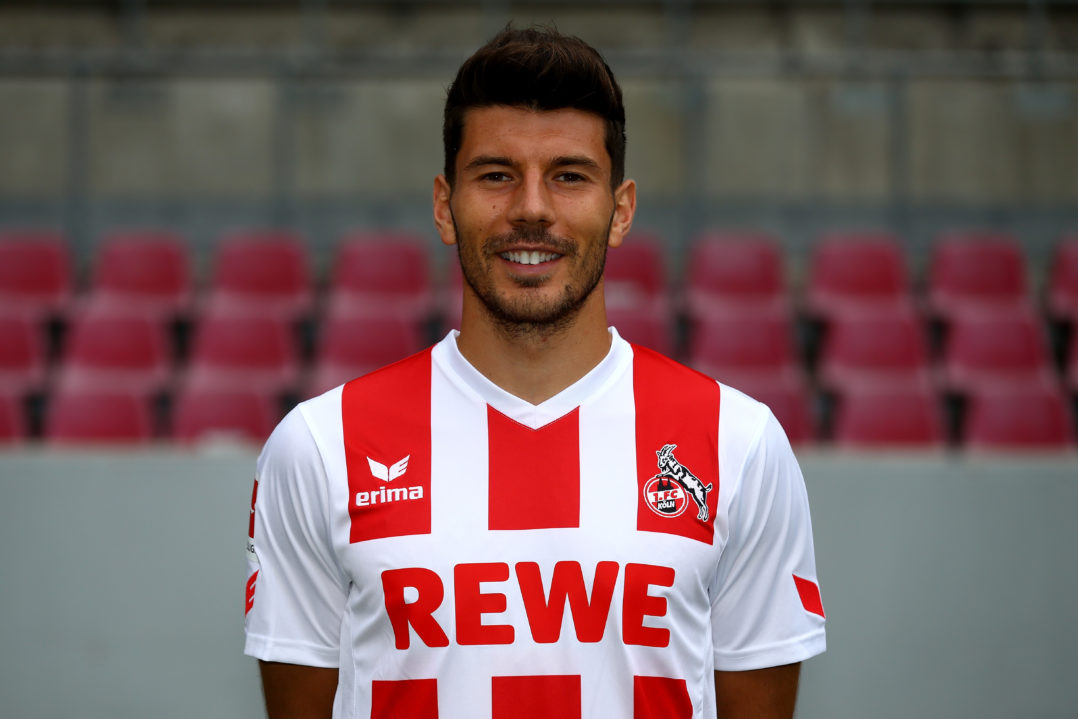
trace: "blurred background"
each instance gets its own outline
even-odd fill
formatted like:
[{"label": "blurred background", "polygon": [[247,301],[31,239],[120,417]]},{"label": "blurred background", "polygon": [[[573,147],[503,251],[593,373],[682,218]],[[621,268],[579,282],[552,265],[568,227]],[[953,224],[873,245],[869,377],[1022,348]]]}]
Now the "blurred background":
[{"label": "blurred background", "polygon": [[454,253],[439,244],[429,216],[432,180],[442,167],[441,114],[445,90],[460,62],[505,24],[552,23],[600,48],[623,86],[628,116],[627,173],[638,182],[640,204],[632,238],[608,258],[608,312],[621,332],[767,401],[796,445],[812,501],[831,649],[805,666],[800,717],[1069,717],[1078,703],[1076,526],[1070,515],[1078,503],[1078,5],[1073,1],[614,0],[580,2],[291,0],[9,1],[0,4],[0,542],[0,710],[6,716],[262,716],[256,669],[241,653],[243,545],[254,455],[274,424],[296,402],[434,342],[458,321],[460,280]]}]

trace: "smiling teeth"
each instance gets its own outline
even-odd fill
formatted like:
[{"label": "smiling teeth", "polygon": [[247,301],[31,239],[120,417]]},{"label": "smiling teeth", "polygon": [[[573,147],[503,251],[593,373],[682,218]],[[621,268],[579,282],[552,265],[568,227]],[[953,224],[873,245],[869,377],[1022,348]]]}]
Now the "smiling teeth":
[{"label": "smiling teeth", "polygon": [[552,260],[560,256],[555,253],[532,251],[513,251],[500,254],[502,258],[515,263],[527,265],[535,265]]}]

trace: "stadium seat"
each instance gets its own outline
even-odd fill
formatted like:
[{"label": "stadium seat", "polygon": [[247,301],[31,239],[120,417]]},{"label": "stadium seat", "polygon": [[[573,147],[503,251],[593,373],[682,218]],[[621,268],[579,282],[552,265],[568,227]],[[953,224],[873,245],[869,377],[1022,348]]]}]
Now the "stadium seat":
[{"label": "stadium seat", "polygon": [[701,372],[739,389],[764,381],[797,382],[802,373],[794,348],[792,320],[789,314],[781,311],[759,310],[752,312],[717,312],[697,322],[689,339],[688,364]]},{"label": "stadium seat", "polygon": [[1069,322],[1073,326],[1078,326],[1078,234],[1063,240],[1056,249],[1052,262],[1048,280],[1046,304],[1049,312],[1056,319]]},{"label": "stadium seat", "polygon": [[128,231],[111,234],[105,239],[97,253],[88,303],[98,306],[117,307],[132,311],[144,311],[164,318],[178,315],[188,311],[191,295],[191,282],[187,246],[183,238],[174,233],[165,231]]},{"label": "stadium seat", "polygon": [[126,390],[147,395],[170,389],[173,371],[171,360],[172,353],[166,328],[161,320],[145,314],[97,307],[83,311],[74,318],[64,354],[59,367],[57,381],[59,386],[74,390]]},{"label": "stadium seat", "polygon": [[962,394],[986,386],[1005,384],[1023,384],[1055,381],[1050,362],[1045,331],[1037,317],[1028,309],[1015,309],[992,311],[967,309],[952,316],[945,340],[942,361],[942,378],[944,385],[949,391]]},{"label": "stadium seat", "polygon": [[268,314],[238,314],[229,309],[212,308],[196,321],[192,351],[184,384],[197,388],[240,389],[262,392],[273,395],[294,391],[298,376],[299,368],[291,324],[284,317]]},{"label": "stadium seat", "polygon": [[74,391],[61,389],[51,395],[47,408],[44,437],[48,442],[57,444],[144,443],[152,438],[152,422],[150,409],[147,400],[139,394],[130,392]]},{"label": "stadium seat", "polygon": [[1074,446],[1074,425],[1065,396],[1057,387],[1044,383],[985,388],[969,396],[964,425],[964,445],[970,449],[1022,450],[1063,449]]},{"label": "stadium seat", "polygon": [[1008,308],[1025,307],[1029,305],[1025,260],[1017,240],[1009,234],[982,232],[944,234],[936,243],[930,263],[927,300],[931,312],[945,321],[967,307]]},{"label": "stadium seat", "polygon": [[805,296],[806,308],[810,313],[826,322],[842,313],[857,312],[867,310],[903,308],[913,304],[906,267],[902,252],[895,237],[884,232],[867,233],[837,233],[824,236],[813,250]]},{"label": "stadium seat", "polygon": [[322,324],[311,374],[302,393],[305,397],[314,396],[354,378],[406,357],[422,349],[424,344],[422,335],[413,321],[401,315],[356,314],[351,312],[336,312],[328,315]]},{"label": "stadium seat", "polygon": [[902,386],[884,384],[864,385],[848,388],[838,397],[834,413],[833,439],[836,446],[842,448],[888,448],[937,447],[943,444],[945,437],[940,400],[927,383],[919,385],[909,384]]},{"label": "stadium seat", "polygon": [[841,312],[832,319],[824,336],[817,369],[821,385],[836,392],[858,385],[899,384],[922,384],[927,381],[930,368],[928,344],[925,326],[911,305],[896,305],[886,309],[880,306],[873,310],[854,312]]},{"label": "stadium seat", "polygon": [[648,306],[663,309],[669,306],[664,253],[663,247],[658,238],[652,235],[636,233],[628,236],[620,247],[610,249],[607,254],[604,278],[604,291],[607,308]]},{"label": "stadium seat", "polygon": [[615,305],[607,308],[607,322],[616,328],[620,336],[632,343],[644,346],[671,357],[675,355],[673,336],[674,318],[661,306],[647,306],[638,308]]},{"label": "stadium seat", "polygon": [[59,233],[43,231],[11,231],[0,232],[0,306],[8,312],[19,312],[38,320],[66,314],[71,297],[71,273],[69,251],[65,239]]},{"label": "stadium seat", "polygon": [[21,396],[42,390],[46,381],[46,366],[44,342],[44,330],[38,322],[23,313],[6,313],[6,307],[4,313],[0,315],[0,393]]},{"label": "stadium seat", "polygon": [[222,238],[217,250],[212,280],[207,302],[218,307],[245,313],[271,314],[290,320],[300,319],[310,311],[312,302],[311,280],[308,259],[302,240],[297,234],[285,231],[266,230],[236,233]]},{"label": "stadium seat", "polygon": [[774,239],[766,233],[712,233],[697,237],[689,248],[686,264],[685,308],[691,319],[706,316],[717,306],[724,307],[733,306],[764,307],[771,310],[788,309],[789,300],[785,285],[781,254]]},{"label": "stadium seat", "polygon": [[191,388],[186,388],[178,393],[174,402],[171,437],[183,443],[191,443],[223,440],[262,444],[272,431],[279,417],[274,398],[259,392],[227,389],[214,390]]},{"label": "stadium seat", "polygon": [[0,392],[0,444],[16,443],[26,438],[27,432],[26,424],[23,412],[22,401],[19,396],[4,392]]},{"label": "stadium seat", "polygon": [[422,239],[415,235],[400,233],[355,233],[344,237],[337,249],[331,273],[328,295],[328,310],[333,313],[355,310],[363,312],[397,313],[419,322],[425,321],[432,308],[433,296],[428,249]]}]

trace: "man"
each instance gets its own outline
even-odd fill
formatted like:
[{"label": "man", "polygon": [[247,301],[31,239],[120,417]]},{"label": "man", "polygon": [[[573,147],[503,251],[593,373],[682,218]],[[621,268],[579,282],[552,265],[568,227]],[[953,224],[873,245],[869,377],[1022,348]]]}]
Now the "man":
[{"label": "man", "polygon": [[505,30],[464,63],[448,93],[444,124],[445,172],[434,183],[434,221],[444,243],[456,246],[465,280],[461,327],[433,348],[299,405],[276,429],[259,459],[249,550],[246,652],[260,658],[268,715],[276,717],[512,718],[791,717],[801,661],[824,650],[824,627],[804,484],[785,436],[766,406],[624,339],[606,326],[602,274],[606,250],[620,245],[634,220],[635,183],[624,179],[624,115],[619,87],[601,57],[582,41],[545,30]]}]

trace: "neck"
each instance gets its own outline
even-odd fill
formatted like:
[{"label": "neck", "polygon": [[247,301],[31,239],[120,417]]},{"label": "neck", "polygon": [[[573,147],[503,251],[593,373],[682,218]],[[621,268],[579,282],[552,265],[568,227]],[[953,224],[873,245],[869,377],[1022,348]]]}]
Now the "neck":
[{"label": "neck", "polygon": [[601,290],[595,291],[570,321],[555,327],[504,327],[492,318],[478,299],[466,290],[462,314],[461,331],[457,341],[459,351],[478,371],[504,390],[532,404],[538,404],[557,394],[584,376],[604,358],[610,349],[611,337],[606,324],[605,306]]}]

